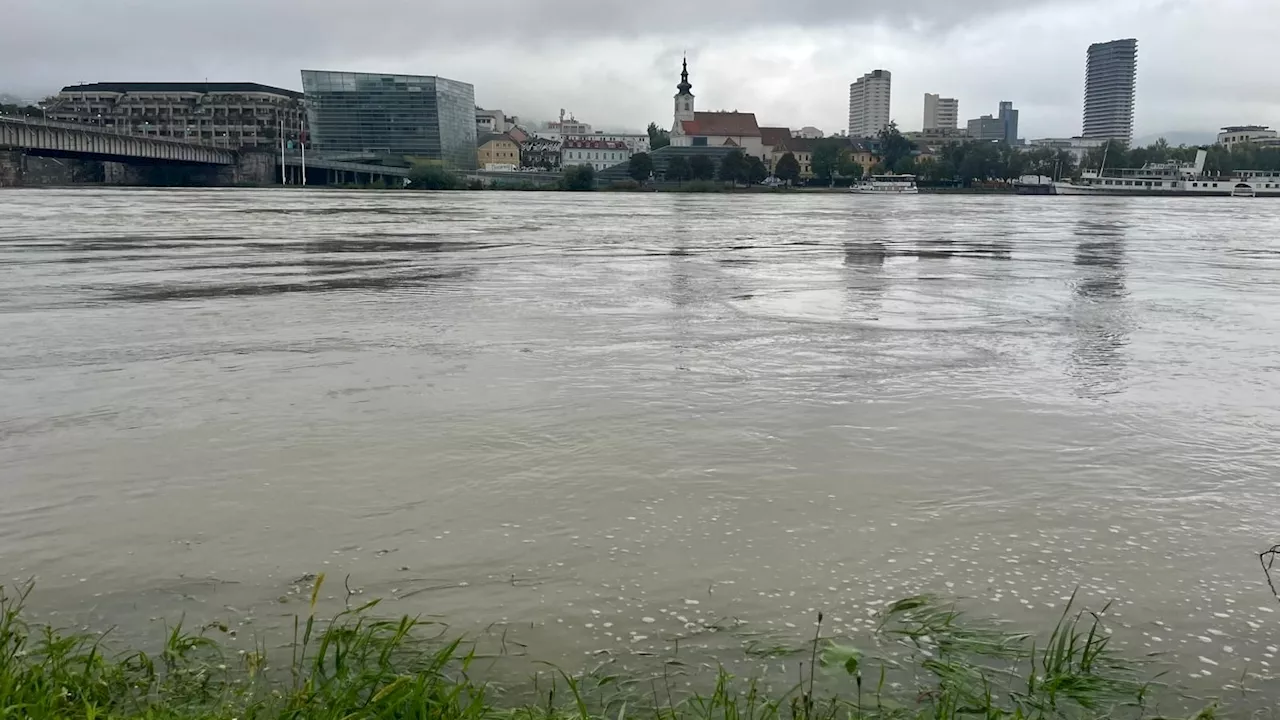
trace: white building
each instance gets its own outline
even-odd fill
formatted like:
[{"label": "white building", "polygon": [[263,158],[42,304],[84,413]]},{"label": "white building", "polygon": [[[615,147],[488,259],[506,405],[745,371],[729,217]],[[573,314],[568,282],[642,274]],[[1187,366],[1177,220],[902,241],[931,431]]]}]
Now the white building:
[{"label": "white building", "polygon": [[649,153],[651,148],[651,139],[647,133],[617,133],[602,131],[595,131],[594,133],[577,135],[565,135],[564,140],[598,140],[610,142],[620,142],[626,144],[632,153]]},{"label": "white building", "polygon": [[590,135],[594,132],[592,126],[588,123],[577,121],[575,117],[570,113],[568,118],[566,118],[566,111],[561,109],[558,121],[553,121],[546,123],[545,132],[558,134],[562,138],[572,136],[579,136]]},{"label": "white building", "polygon": [[863,76],[850,86],[849,115],[848,133],[852,137],[873,137],[890,124],[890,114],[891,96],[891,74],[888,70],[877,69]]},{"label": "white building", "polygon": [[476,126],[478,134],[493,133],[504,133],[514,128],[517,118],[506,116],[502,110],[497,109],[489,110],[476,107]]},{"label": "white building", "polygon": [[930,130],[941,129],[952,130],[958,128],[959,106],[958,100],[954,98],[942,98],[937,94],[925,93],[924,98],[924,109],[923,130]]},{"label": "white building", "polygon": [[1264,126],[1252,125],[1248,126],[1230,126],[1224,127],[1217,137],[1217,142],[1229,149],[1237,144],[1250,143],[1261,145],[1275,145],[1280,144],[1280,136],[1276,131]]},{"label": "white building", "polygon": [[768,163],[770,150],[765,147],[760,128],[753,113],[731,112],[696,112],[695,96],[691,93],[686,59],[683,65],[681,79],[674,100],[674,121],[670,137],[671,145],[678,147],[738,147],[748,156],[755,156]]},{"label": "white building", "polygon": [[812,126],[806,126],[793,133],[794,137],[806,139],[821,139],[825,136],[822,130]]},{"label": "white building", "polygon": [[561,147],[561,167],[589,165],[598,171],[629,161],[633,152],[623,142],[589,139],[565,139]]},{"label": "white building", "polygon": [[1081,162],[1089,151],[1101,147],[1107,143],[1109,139],[1101,138],[1070,137],[1072,138],[1043,138],[1026,141],[1029,148],[1049,148],[1057,150],[1065,150],[1071,154],[1077,163]]}]

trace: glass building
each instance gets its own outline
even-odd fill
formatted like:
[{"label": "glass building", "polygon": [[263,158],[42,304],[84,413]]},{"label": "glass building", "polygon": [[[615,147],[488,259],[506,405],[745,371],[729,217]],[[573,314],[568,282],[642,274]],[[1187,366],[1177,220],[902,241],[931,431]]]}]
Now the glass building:
[{"label": "glass building", "polygon": [[433,76],[411,76],[302,70],[302,80],[307,106],[311,144],[316,153],[374,153],[382,156],[439,161],[456,170],[475,170],[477,161],[474,87],[470,84]]}]

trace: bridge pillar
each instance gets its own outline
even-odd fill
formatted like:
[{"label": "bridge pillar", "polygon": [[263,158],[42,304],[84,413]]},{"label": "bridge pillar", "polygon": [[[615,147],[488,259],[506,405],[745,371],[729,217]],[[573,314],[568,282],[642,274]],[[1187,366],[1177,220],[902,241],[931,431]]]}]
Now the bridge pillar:
[{"label": "bridge pillar", "polygon": [[238,156],[236,165],[231,168],[230,184],[264,186],[279,183],[279,172],[275,155],[270,152],[245,151]]},{"label": "bridge pillar", "polygon": [[12,151],[0,151],[0,187],[16,187],[21,186],[24,173],[24,156],[21,151],[16,150]]},{"label": "bridge pillar", "polygon": [[118,162],[103,162],[104,183],[108,185],[120,185],[133,186],[145,184],[143,174],[140,169],[136,166]]}]

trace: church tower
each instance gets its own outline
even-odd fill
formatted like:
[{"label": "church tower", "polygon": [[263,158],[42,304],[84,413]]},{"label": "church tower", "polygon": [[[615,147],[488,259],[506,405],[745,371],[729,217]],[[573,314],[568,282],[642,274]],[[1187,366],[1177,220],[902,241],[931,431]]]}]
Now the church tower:
[{"label": "church tower", "polygon": [[679,129],[682,121],[693,121],[695,117],[695,97],[691,91],[692,87],[689,81],[689,76],[687,64],[687,58],[684,58],[681,81],[677,88],[679,92],[675,96],[675,110],[674,114],[675,124],[675,129]]}]

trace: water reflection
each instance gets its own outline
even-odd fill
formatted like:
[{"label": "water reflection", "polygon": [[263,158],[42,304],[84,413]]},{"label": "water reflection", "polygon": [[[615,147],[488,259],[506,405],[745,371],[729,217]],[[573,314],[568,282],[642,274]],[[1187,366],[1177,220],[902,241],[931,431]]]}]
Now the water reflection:
[{"label": "water reflection", "polygon": [[1125,236],[1128,225],[1125,219],[1123,205],[1105,205],[1090,209],[1090,216],[1077,222],[1074,232],[1077,239],[1074,258],[1075,273],[1071,281],[1073,290],[1069,321],[1073,340],[1070,371],[1076,380],[1076,393],[1082,397],[1097,398],[1118,393],[1124,389],[1124,371],[1127,361],[1125,349],[1129,342],[1132,324],[1127,285]]}]

